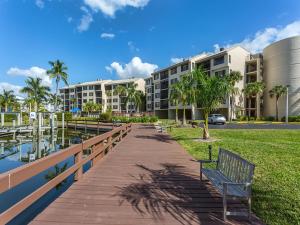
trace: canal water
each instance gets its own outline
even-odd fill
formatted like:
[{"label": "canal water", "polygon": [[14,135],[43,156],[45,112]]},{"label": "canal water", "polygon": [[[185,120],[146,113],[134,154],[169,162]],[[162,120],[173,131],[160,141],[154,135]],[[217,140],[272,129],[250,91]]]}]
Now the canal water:
[{"label": "canal water", "polygon": [[[0,173],[2,173],[47,156],[71,145],[81,143],[81,142],[96,135],[96,133],[91,132],[87,133],[71,130],[61,129],[52,134],[49,132],[45,132],[38,137],[28,136],[17,136],[14,138],[10,137],[0,138]],[[64,170],[73,165],[74,161],[74,157],[70,157],[57,165],[48,169],[26,181],[10,190],[0,194],[0,213],[4,211],[46,183]],[[29,222],[39,213],[45,208],[56,198],[61,194],[73,183],[74,178],[72,174],[62,183],[50,191],[35,203],[23,212],[9,223],[11,225],[27,224]],[[83,166],[84,172],[90,168],[90,162]]]}]

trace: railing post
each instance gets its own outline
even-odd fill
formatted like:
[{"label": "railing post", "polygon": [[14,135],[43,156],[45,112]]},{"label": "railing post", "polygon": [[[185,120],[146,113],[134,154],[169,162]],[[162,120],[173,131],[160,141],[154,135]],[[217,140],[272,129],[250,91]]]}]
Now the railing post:
[{"label": "railing post", "polygon": [[97,135],[99,135],[99,119],[97,122]]},{"label": "railing post", "polygon": [[[75,157],[74,164],[80,163],[82,159],[83,151],[83,142],[82,140],[81,148],[80,153],[79,151],[76,155],[75,153]],[[83,173],[82,164],[75,173],[74,180],[77,181],[81,179]]]},{"label": "railing post", "polygon": [[112,142],[111,144],[112,140],[112,136],[110,136],[107,141],[107,143],[109,146],[108,145],[108,150],[109,152],[112,148]]},{"label": "railing post", "polygon": [[[91,154],[93,154],[95,150],[96,146],[95,145],[91,147]],[[93,167],[95,162],[95,159],[97,158],[92,158],[91,161],[91,167]]]},{"label": "railing post", "polygon": [[120,136],[119,141],[122,141],[123,135],[123,127],[120,131]]},{"label": "railing post", "polygon": [[85,118],[85,133],[87,133],[87,120]]}]

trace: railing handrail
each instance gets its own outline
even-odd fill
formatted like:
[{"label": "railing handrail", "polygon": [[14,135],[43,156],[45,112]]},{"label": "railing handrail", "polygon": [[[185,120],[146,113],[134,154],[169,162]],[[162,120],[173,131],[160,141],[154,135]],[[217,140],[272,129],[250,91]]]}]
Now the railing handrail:
[{"label": "railing handrail", "polygon": [[[19,184],[48,169],[65,160],[70,157],[74,156],[74,164],[66,170],[30,194],[5,211],[0,214],[0,224],[5,224],[11,220],[24,210],[65,179],[71,174],[75,173],[75,180],[79,180],[82,175],[82,166],[86,163],[91,160],[93,167],[94,162],[102,158],[106,152],[110,150],[115,142],[122,139],[131,129],[131,124],[124,124],[123,126],[117,127],[110,131],[101,135],[89,139],[79,144],[73,145],[65,149],[50,155],[4,173],[0,174],[0,194],[11,189]],[[91,148],[91,154],[84,158],[82,156],[83,150]],[[119,136],[113,137],[116,133]]]}]

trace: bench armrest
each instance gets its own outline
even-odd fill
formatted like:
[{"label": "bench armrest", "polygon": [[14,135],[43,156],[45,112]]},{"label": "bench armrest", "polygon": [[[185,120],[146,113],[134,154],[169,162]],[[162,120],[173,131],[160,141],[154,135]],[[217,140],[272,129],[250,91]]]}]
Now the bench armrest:
[{"label": "bench armrest", "polygon": [[216,163],[219,161],[217,160],[198,160],[198,162],[202,164],[207,163]]},{"label": "bench armrest", "polygon": [[230,185],[243,186],[247,187],[251,186],[251,183],[245,182],[247,183],[242,183],[228,182],[223,182],[223,184]]}]

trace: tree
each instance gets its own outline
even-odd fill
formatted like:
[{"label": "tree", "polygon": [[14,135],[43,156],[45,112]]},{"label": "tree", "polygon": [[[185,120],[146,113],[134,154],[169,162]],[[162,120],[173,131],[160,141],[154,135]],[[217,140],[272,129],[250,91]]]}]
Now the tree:
[{"label": "tree", "polygon": [[222,77],[214,76],[208,76],[202,69],[198,69],[191,72],[193,77],[195,81],[195,100],[198,106],[198,107],[202,108],[204,115],[205,123],[203,131],[203,139],[209,139],[208,118],[209,114],[218,108],[219,106],[224,100],[229,93],[230,89],[230,85],[227,79]]},{"label": "tree", "polygon": [[[136,112],[138,110],[142,103],[142,91],[135,89],[137,88],[137,84],[135,83],[130,83],[128,86],[127,91],[127,95],[125,99],[125,104],[127,107],[128,103],[134,103]],[[131,109],[131,114],[133,111],[133,106]]]},{"label": "tree", "polygon": [[49,93],[48,98],[48,103],[52,105],[55,105],[57,102],[57,106],[61,106],[61,105],[63,102],[62,98],[60,96],[56,96],[56,94]]},{"label": "tree", "polygon": [[281,85],[277,85],[273,87],[269,92],[269,94],[271,98],[275,97],[276,101],[276,120],[279,121],[278,110],[278,102],[280,97],[287,94],[287,90],[288,90],[286,86]]},{"label": "tree", "polygon": [[121,112],[121,98],[122,96],[126,96],[127,95],[127,91],[126,87],[122,85],[118,85],[114,90],[114,95],[118,95],[119,97],[119,108]]},{"label": "tree", "polygon": [[[263,82],[253,82],[248,84],[247,84],[244,90],[243,91],[246,97],[249,98],[248,103],[248,118],[250,119],[251,114],[250,110],[251,106],[251,97],[255,96],[256,100],[256,105],[257,107],[260,103],[259,102],[259,98],[260,96],[263,92],[265,88],[265,86]],[[256,116],[257,118],[259,117],[258,112],[256,112]]]},{"label": "tree", "polygon": [[65,66],[64,62],[59,61],[61,60],[58,60],[54,61],[49,61],[50,66],[51,64],[51,69],[47,70],[47,73],[51,79],[55,79],[56,85],[56,99],[54,107],[55,112],[57,109],[57,104],[58,88],[60,80],[61,80],[66,84],[64,85],[68,85],[67,78],[68,80],[68,76],[67,69],[69,69]]},{"label": "tree", "polygon": [[189,73],[182,76],[179,82],[177,82],[175,86],[176,88],[176,95],[178,98],[178,103],[182,103],[181,104],[183,108],[183,123],[182,123],[185,127],[186,123],[186,109],[187,105],[196,103],[195,102],[195,95],[194,90],[195,92],[194,85],[194,80],[191,73]]},{"label": "tree", "polygon": [[175,122],[178,123],[178,112],[179,106],[180,90],[180,84],[181,83],[177,82],[175,83],[171,86],[170,95],[170,103],[176,107],[175,110]]},{"label": "tree", "polygon": [[94,111],[95,105],[92,101],[88,101],[90,102],[85,103],[85,106],[84,104],[83,110],[88,113],[88,117],[90,114],[90,112]]},{"label": "tree", "polygon": [[5,110],[5,112],[8,112],[8,107],[12,105],[12,104],[16,102],[16,96],[14,95],[14,91],[12,90],[3,90],[3,92],[0,96],[0,100],[2,105],[4,106]]},{"label": "tree", "polygon": [[231,71],[226,77],[227,81],[228,81],[230,86],[229,87],[230,104],[230,108],[229,121],[232,121],[233,116],[235,112],[235,97],[238,93],[239,95],[239,88],[235,87],[236,83],[237,83],[242,80],[243,77],[239,71]]},{"label": "tree", "polygon": [[40,78],[35,78],[29,77],[29,78],[25,80],[26,86],[21,89],[20,92],[23,93],[27,94],[31,102],[33,102],[35,112],[38,112],[38,109],[42,103],[47,101],[47,97],[49,96],[50,88],[50,87],[42,85],[42,79]]}]

